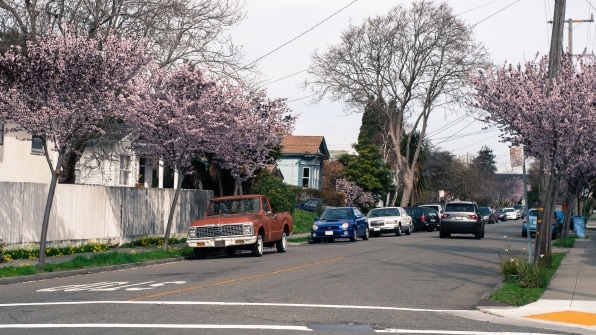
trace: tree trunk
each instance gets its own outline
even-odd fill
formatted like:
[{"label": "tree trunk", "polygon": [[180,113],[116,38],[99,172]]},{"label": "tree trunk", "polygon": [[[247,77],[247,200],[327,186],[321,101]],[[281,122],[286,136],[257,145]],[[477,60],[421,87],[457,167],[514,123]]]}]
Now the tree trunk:
[{"label": "tree trunk", "polygon": [[172,202],[169,215],[165,233],[164,238],[163,251],[167,251],[173,219],[174,214],[177,203],[179,197],[179,193],[183,182],[183,180],[186,174],[181,172],[181,176],[178,178],[178,182],[176,186],[176,190]]},{"label": "tree trunk", "polygon": [[47,149],[47,147],[44,143],[44,152],[52,174],[50,185],[49,187],[42,225],[40,240],[39,263],[39,267],[43,268],[45,264],[45,258],[46,242],[49,223],[50,214],[57,183],[60,172],[62,159],[63,158],[64,150],[60,151],[55,170],[52,164]]},{"label": "tree trunk", "polygon": [[566,204],[567,206],[567,213],[565,213],[565,217],[563,226],[563,230],[560,237],[562,241],[563,240],[567,239],[569,236],[569,232],[571,224],[571,217],[572,212],[571,208],[573,208],[575,204],[575,202],[579,193],[580,192],[576,191],[571,195],[570,195]]},{"label": "tree trunk", "polygon": [[[401,207],[407,207],[413,191],[414,183],[414,170],[409,168],[410,167],[406,167],[403,171],[404,171],[402,178],[404,186],[400,204]],[[412,207],[415,204],[411,204]]]}]

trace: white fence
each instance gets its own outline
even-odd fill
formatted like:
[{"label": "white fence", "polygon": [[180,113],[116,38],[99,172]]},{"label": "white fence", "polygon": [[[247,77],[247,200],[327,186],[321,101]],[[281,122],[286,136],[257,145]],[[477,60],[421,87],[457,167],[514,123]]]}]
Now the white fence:
[{"label": "white fence", "polygon": [[[172,201],[175,190],[167,189],[74,185],[58,184],[52,206],[47,238],[48,243],[101,241],[114,245],[133,240],[141,236],[164,235]],[[41,229],[49,184],[8,182],[0,182],[0,237],[9,247],[40,242]],[[204,190],[181,190],[176,208],[171,231],[172,236],[185,233],[190,222],[203,216],[208,202],[213,196],[213,192]]]}]

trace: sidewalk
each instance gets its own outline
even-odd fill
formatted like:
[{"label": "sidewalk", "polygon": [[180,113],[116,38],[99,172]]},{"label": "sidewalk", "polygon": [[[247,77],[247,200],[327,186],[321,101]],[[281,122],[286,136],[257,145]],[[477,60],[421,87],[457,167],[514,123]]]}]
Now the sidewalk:
[{"label": "sidewalk", "polygon": [[596,334],[596,221],[588,221],[585,234],[586,239],[577,239],[573,248],[553,248],[553,252],[568,252],[547,289],[538,301],[521,307],[510,307],[480,306],[476,308],[485,313],[502,317],[514,321],[541,323],[544,328],[580,334]]}]

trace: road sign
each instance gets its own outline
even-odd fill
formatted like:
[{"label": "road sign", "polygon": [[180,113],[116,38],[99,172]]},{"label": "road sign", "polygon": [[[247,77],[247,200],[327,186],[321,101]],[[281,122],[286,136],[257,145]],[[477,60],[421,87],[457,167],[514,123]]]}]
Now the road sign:
[{"label": "road sign", "polygon": [[510,158],[511,166],[512,168],[519,167],[523,165],[523,148],[521,147],[511,147],[510,150]]}]

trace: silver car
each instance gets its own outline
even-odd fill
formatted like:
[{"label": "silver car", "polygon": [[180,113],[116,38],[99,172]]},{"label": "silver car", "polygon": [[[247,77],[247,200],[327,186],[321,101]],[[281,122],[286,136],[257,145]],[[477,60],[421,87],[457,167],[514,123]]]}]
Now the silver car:
[{"label": "silver car", "polygon": [[450,237],[452,233],[463,234],[473,234],[477,240],[484,237],[484,221],[481,216],[479,209],[476,203],[471,201],[453,201],[446,204],[445,211],[441,218],[440,234],[440,238]]}]

